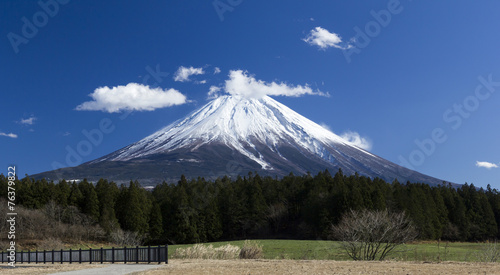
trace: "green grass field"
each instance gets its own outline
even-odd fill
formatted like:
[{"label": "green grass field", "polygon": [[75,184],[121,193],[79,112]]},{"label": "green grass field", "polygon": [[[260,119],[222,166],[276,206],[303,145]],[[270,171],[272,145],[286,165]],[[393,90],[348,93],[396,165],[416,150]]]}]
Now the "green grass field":
[{"label": "green grass field", "polygon": [[[426,261],[430,262],[449,261],[458,261],[463,262],[478,261],[483,254],[486,246],[492,244],[476,243],[470,243],[422,242],[405,245],[404,252],[394,253],[388,256],[385,260],[412,261]],[[263,247],[264,258],[269,259],[325,260],[350,260],[338,242],[331,241],[313,240],[257,240]],[[234,245],[241,247],[244,241],[232,241],[230,242],[224,242],[206,243],[216,247],[224,245],[228,243]],[[187,247],[193,245],[169,245],[169,259],[178,247]]]}]

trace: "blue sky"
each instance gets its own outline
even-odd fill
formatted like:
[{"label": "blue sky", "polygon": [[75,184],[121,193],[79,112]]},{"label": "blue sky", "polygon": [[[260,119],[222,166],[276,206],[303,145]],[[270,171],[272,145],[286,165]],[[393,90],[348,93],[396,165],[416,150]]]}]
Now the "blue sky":
[{"label": "blue sky", "polygon": [[[273,97],[308,118],[350,138],[356,138],[373,153],[426,174],[449,181],[500,188],[500,74],[500,38],[498,34],[500,2],[496,1],[295,1],[226,0],[206,1],[80,1],[58,0],[25,1],[18,0],[0,2],[0,44],[2,96],[0,115],[0,172],[6,174],[8,165],[16,165],[18,175],[32,174],[53,169],[53,165],[71,166],[100,157],[136,141],[169,124],[208,102],[209,91],[227,92],[227,80],[232,80],[230,73],[244,81],[281,86],[283,93]],[[70,150],[79,151],[78,158],[68,157]],[[123,96],[118,103],[109,100],[118,97]]]}]

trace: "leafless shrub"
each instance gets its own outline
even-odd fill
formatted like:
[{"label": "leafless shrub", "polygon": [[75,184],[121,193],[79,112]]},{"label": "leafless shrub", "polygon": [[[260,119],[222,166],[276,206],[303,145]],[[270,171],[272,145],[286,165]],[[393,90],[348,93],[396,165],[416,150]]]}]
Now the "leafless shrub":
[{"label": "leafless shrub", "polygon": [[10,246],[10,242],[8,241],[0,241],[0,251],[4,251],[8,249]]},{"label": "leafless shrub", "polygon": [[16,223],[16,238],[23,240],[24,239],[43,239],[49,237],[52,233],[52,228],[51,221],[46,217],[42,211],[38,210],[27,209],[22,207],[16,207],[17,214]]},{"label": "leafless shrub", "polygon": [[262,247],[259,243],[254,241],[246,240],[239,254],[239,258],[242,259],[257,259],[262,257],[262,253],[263,251]]},{"label": "leafless shrub", "polygon": [[38,243],[37,248],[39,250],[58,250],[63,248],[64,247],[64,243],[59,239],[55,238],[47,238]]},{"label": "leafless shrub", "polygon": [[83,215],[76,206],[69,206],[64,209],[64,210],[62,214],[62,220],[63,222],[68,224],[75,225],[82,224],[83,219],[84,219]]},{"label": "leafless shrub", "polygon": [[112,232],[111,231],[110,237],[112,242],[119,246],[134,246],[141,245],[143,241],[144,237],[142,236],[138,233],[137,232],[125,231],[121,229],[117,229]]},{"label": "leafless shrub", "polygon": [[[49,202],[41,209],[28,209],[20,205],[16,206],[16,239],[19,240],[19,248],[25,245],[32,246],[37,246],[40,250],[44,247],[51,247],[50,242],[55,242],[55,246],[59,244],[56,240],[67,242],[94,241],[100,241],[105,240],[105,233],[100,226],[96,224],[88,217],[80,212],[77,207],[71,206],[63,208],[53,202]],[[0,216],[4,221],[7,217],[6,200],[0,199],[0,212]],[[0,223],[0,232],[7,232],[8,223]],[[8,242],[6,233],[1,239]],[[38,240],[44,240],[43,244]]]},{"label": "leafless shrub", "polygon": [[54,221],[61,222],[62,220],[64,211],[63,207],[62,207],[51,200],[44,206],[43,210],[46,216],[50,219]]},{"label": "leafless shrub", "polygon": [[336,239],[341,241],[341,245],[352,260],[382,260],[389,254],[396,251],[395,249],[416,238],[417,232],[409,219],[404,213],[392,213],[386,210],[382,211],[371,211],[367,210],[359,211],[351,211],[344,215],[340,223],[336,226],[332,226],[332,234]]},{"label": "leafless shrub", "polygon": [[480,251],[477,252],[475,256],[481,262],[498,262],[500,259],[500,245],[499,245],[496,240],[494,243],[488,243],[482,246]]}]

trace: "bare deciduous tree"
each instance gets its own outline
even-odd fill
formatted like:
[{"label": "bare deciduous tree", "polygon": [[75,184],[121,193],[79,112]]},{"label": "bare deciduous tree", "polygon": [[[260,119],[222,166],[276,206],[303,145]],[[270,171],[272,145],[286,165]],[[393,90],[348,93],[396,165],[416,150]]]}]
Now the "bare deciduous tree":
[{"label": "bare deciduous tree", "polygon": [[389,253],[397,251],[395,249],[416,238],[417,232],[409,218],[403,213],[393,213],[386,210],[380,211],[368,211],[370,210],[355,211],[351,210],[344,215],[340,223],[332,228],[333,237],[341,242],[342,247],[353,260],[383,260]]},{"label": "bare deciduous tree", "polygon": [[140,245],[145,237],[136,232],[126,231],[119,228],[109,234],[110,235],[112,242],[120,246],[133,246]]}]

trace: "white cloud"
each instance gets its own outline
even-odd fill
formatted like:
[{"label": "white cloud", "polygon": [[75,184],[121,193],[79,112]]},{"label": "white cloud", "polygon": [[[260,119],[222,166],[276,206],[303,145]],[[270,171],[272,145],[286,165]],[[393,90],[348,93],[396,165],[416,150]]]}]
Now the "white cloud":
[{"label": "white cloud", "polygon": [[222,71],[221,70],[219,67],[215,67],[214,69],[214,73],[212,74],[218,74]]},{"label": "white cloud", "polygon": [[298,97],[304,95],[315,95],[330,96],[318,90],[315,93],[307,84],[304,86],[299,85],[295,86],[291,86],[283,82],[279,83],[274,82],[268,83],[261,80],[256,80],[253,76],[249,76],[248,72],[240,70],[231,70],[229,74],[229,79],[225,81],[224,91],[229,94],[234,95],[240,95],[246,97],[260,98],[266,95],[277,96],[287,96]]},{"label": "white cloud", "polygon": [[89,95],[94,100],[85,102],[77,106],[75,110],[98,111],[108,112],[110,113],[119,112],[124,110],[139,111],[151,111],[160,108],[169,107],[175,105],[180,105],[187,102],[186,96],[174,89],[163,90],[160,88],[150,88],[149,86],[136,83],[130,83],[125,86],[107,87],[101,87],[96,89],[93,93]]},{"label": "white cloud", "polygon": [[12,138],[16,138],[18,137],[17,135],[12,133],[7,133],[9,134],[2,132],[0,132],[0,136],[3,136]]},{"label": "white cloud", "polygon": [[319,27],[314,28],[316,29],[312,29],[307,37],[302,40],[313,46],[318,46],[319,48],[324,49],[331,47],[334,47],[340,49],[347,49],[352,46],[348,44],[343,45],[342,39],[338,34],[330,32],[326,29]]},{"label": "white cloud", "polygon": [[27,119],[21,119],[19,122],[19,123],[29,125],[33,125],[35,120],[37,119],[37,118],[33,116]]},{"label": "white cloud", "polygon": [[204,68],[199,68],[189,67],[189,68],[181,66],[178,69],[174,75],[174,78],[173,78],[175,81],[184,82],[190,81],[189,77],[193,75],[201,75],[205,73],[203,69]]},{"label": "white cloud", "polygon": [[219,93],[222,89],[219,87],[215,86],[211,86],[209,89],[208,95],[208,99],[213,99],[218,97],[219,95]]},{"label": "white cloud", "polygon": [[499,166],[497,164],[488,162],[484,162],[476,161],[476,166],[479,167],[490,169],[493,168],[498,168]]},{"label": "white cloud", "polygon": [[340,137],[352,144],[358,147],[368,151],[371,150],[372,146],[372,142],[367,138],[363,137],[360,136],[359,133],[351,131],[347,131],[340,135]]},{"label": "white cloud", "polygon": [[320,127],[321,126],[329,131],[332,131],[330,127],[330,126],[325,123],[320,123]]}]

